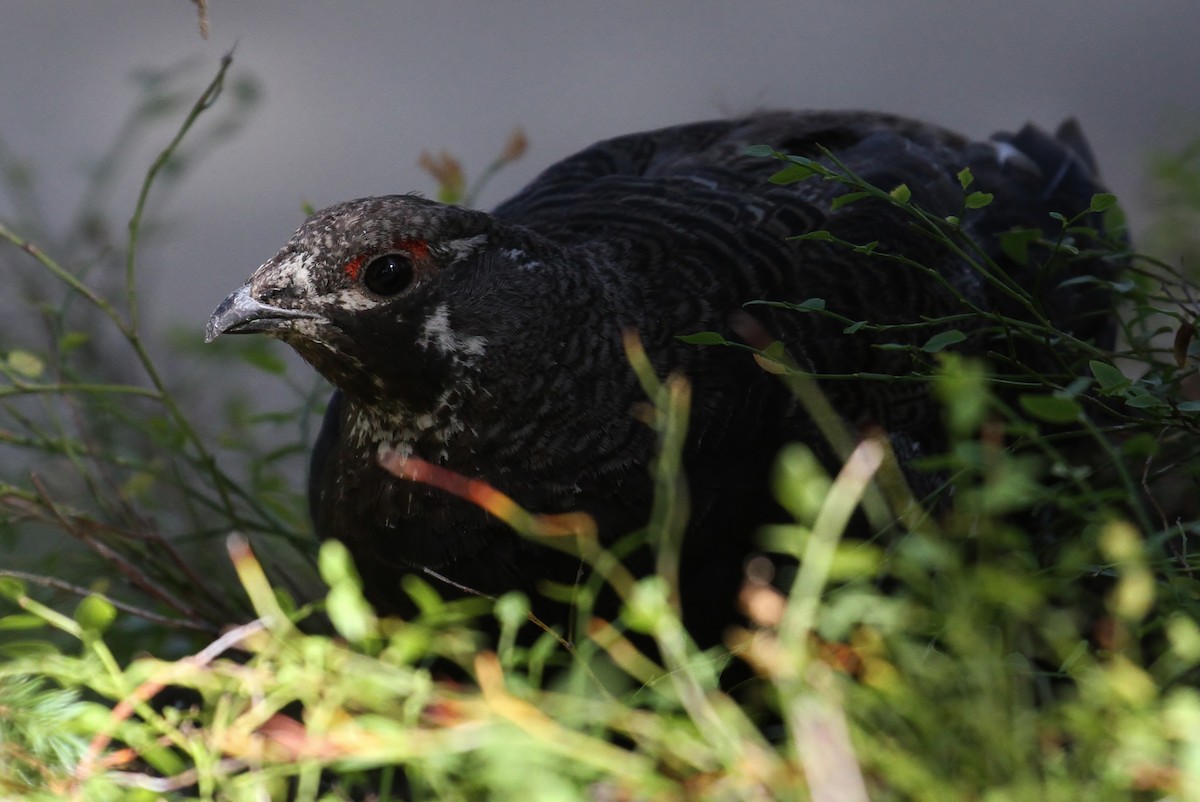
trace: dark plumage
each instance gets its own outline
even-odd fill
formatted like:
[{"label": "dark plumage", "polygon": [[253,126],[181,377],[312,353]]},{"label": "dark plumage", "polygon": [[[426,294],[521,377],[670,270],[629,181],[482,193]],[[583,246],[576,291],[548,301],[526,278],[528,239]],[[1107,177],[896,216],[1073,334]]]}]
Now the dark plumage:
[{"label": "dark plumage", "polygon": [[[337,387],[311,462],[310,500],[316,532],[345,541],[357,560],[369,597],[384,610],[407,611],[399,577],[426,569],[486,594],[520,588],[536,598],[539,580],[574,581],[578,562],[520,538],[478,509],[441,491],[395,479],[377,465],[380,449],[394,448],[495,485],[534,512],[588,511],[609,540],[646,523],[654,436],[630,411],[644,398],[621,348],[622,330],[637,330],[658,372],[680,371],[693,382],[693,410],[685,463],[694,504],[681,569],[685,618],[700,642],[712,643],[733,616],[734,598],[757,525],[776,514],[766,490],[771,459],[783,443],[798,439],[822,446],[802,411],[777,379],[763,372],[743,350],[684,344],[677,335],[712,329],[738,339],[730,318],[749,300],[824,298],[827,308],[856,321],[899,322],[963,312],[958,295],[980,308],[1023,317],[1029,313],[991,288],[967,263],[913,230],[904,214],[878,201],[830,207],[845,186],[816,179],[779,187],[766,181],[780,163],[743,153],[753,143],[820,159],[823,145],[857,174],[885,190],[906,183],[916,204],[937,215],[959,214],[964,196],[955,174],[970,166],[977,190],[994,193],[992,205],[966,213],[963,227],[1024,286],[1034,288],[1050,318],[1082,338],[1107,338],[1107,296],[1057,283],[1081,272],[1106,273],[1099,261],[1073,266],[1074,273],[1040,277],[1002,256],[996,235],[1015,227],[1055,227],[1047,213],[1080,214],[1098,189],[1091,157],[1073,124],[1051,137],[1031,127],[981,143],[914,120],[867,113],[771,113],[738,120],[706,122],[609,139],[555,165],[491,214],[402,195],[338,203],[311,216],[285,247],[215,311],[207,335],[263,331],[286,341]],[[827,316],[746,307],[764,331],[783,340],[800,364],[819,373],[910,372],[908,353],[871,347],[882,339],[922,344],[932,332],[849,334]],[[942,441],[938,408],[919,383],[830,382],[824,388],[850,424],[878,423],[890,433],[903,460],[936,450]],[[825,243],[789,241],[788,237],[823,227],[852,242],[875,241],[937,270],[945,285],[917,270]],[[977,352],[1007,348],[978,324],[961,348]],[[1023,359],[1045,361],[1037,344],[1020,346]]]}]

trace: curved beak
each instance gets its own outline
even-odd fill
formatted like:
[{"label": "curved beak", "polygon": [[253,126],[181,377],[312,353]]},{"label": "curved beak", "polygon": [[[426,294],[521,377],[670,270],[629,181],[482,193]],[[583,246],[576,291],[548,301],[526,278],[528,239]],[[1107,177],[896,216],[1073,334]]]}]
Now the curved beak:
[{"label": "curved beak", "polygon": [[315,317],[311,313],[299,310],[294,310],[271,306],[258,301],[251,296],[251,285],[247,283],[225,299],[215,310],[206,327],[205,338],[206,343],[225,333],[234,334],[277,331],[287,327],[292,319]]}]

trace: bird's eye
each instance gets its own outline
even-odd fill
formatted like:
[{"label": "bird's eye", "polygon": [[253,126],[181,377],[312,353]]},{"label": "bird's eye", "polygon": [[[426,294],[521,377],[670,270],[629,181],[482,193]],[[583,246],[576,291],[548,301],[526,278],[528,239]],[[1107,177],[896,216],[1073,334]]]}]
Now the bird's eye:
[{"label": "bird's eye", "polygon": [[413,270],[410,260],[404,255],[392,253],[380,256],[372,260],[365,269],[363,280],[367,289],[373,293],[384,296],[395,295],[409,286],[413,277]]}]

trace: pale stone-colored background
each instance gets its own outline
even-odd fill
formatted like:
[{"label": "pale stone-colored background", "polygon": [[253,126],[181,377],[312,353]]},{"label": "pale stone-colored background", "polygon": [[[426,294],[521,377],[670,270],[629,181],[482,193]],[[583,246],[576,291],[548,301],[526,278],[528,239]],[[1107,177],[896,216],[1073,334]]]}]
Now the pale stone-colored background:
[{"label": "pale stone-colored background", "polygon": [[[264,94],[246,129],[211,158],[165,202],[173,232],[143,256],[149,320],[193,327],[198,338],[211,308],[281,244],[300,221],[302,200],[319,206],[349,197],[432,188],[414,164],[421,149],[447,147],[477,170],[496,152],[513,126],[524,126],[532,145],[524,160],[494,183],[482,201],[489,206],[557,158],[608,135],[767,107],[855,107],[888,110],[922,117],[980,136],[1032,120],[1050,128],[1068,114],[1080,118],[1111,185],[1139,219],[1147,154],[1177,146],[1200,131],[1200,2],[1193,0],[1005,0],[1001,2],[902,2],[898,0],[769,0],[733,3],[631,0],[579,3],[545,0],[454,2],[211,2],[211,37],[198,37],[194,5],[184,0],[98,2],[7,0],[0,18],[0,140],[35,168],[47,215],[73,208],[82,188],[85,159],[111,141],[138,92],[129,76],[136,66],[160,67],[196,56],[196,90],[209,78],[221,54],[237,43],[235,69],[254,74]],[[172,117],[136,153],[147,164],[178,122]],[[140,175],[132,174],[113,199],[113,208],[131,210]]]}]

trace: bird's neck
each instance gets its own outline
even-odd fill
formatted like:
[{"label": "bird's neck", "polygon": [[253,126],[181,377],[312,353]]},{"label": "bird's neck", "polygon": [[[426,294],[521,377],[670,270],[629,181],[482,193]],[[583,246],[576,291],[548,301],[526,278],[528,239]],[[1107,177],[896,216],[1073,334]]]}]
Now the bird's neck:
[{"label": "bird's neck", "polygon": [[362,403],[351,398],[347,400],[343,424],[354,449],[375,453],[394,452],[404,456],[418,456],[428,460],[441,463],[455,450],[456,440],[470,433],[454,402],[452,390],[441,395],[430,410],[421,412],[410,410],[397,403]]}]

